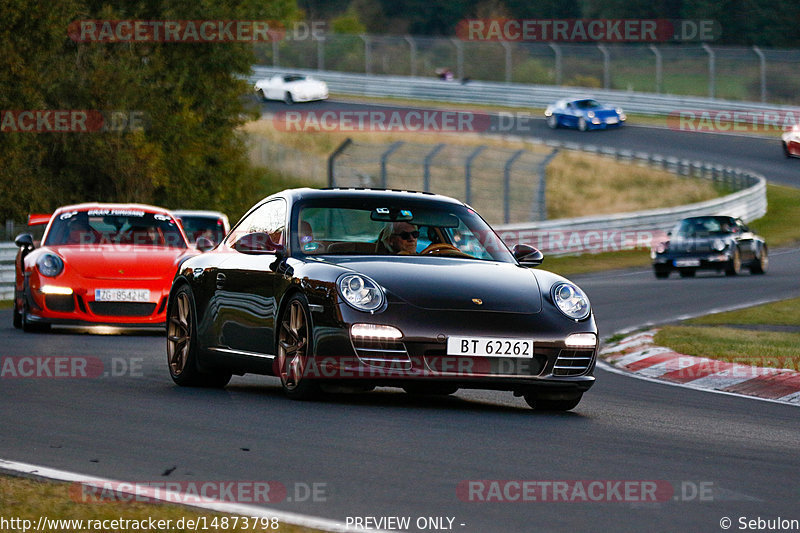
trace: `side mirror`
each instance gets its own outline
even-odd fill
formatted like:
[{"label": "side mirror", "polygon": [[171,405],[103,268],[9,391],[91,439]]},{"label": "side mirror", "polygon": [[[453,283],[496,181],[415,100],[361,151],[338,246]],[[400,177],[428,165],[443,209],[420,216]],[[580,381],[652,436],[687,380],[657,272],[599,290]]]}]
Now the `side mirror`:
[{"label": "side mirror", "polygon": [[214,242],[206,237],[201,236],[195,241],[195,245],[198,250],[202,252],[205,252],[211,249],[215,246]]},{"label": "side mirror", "polygon": [[531,246],[524,244],[519,244],[514,246],[512,252],[515,258],[522,266],[529,267],[537,267],[541,265],[544,257],[541,251]]},{"label": "side mirror", "polygon": [[33,236],[29,233],[24,233],[17,236],[14,241],[16,246],[20,248],[27,249],[33,249],[34,247]]},{"label": "side mirror", "polygon": [[271,238],[269,234],[265,232],[258,232],[245,235],[237,241],[233,246],[234,249],[242,253],[255,254],[282,254],[284,249],[283,245],[275,243]]}]

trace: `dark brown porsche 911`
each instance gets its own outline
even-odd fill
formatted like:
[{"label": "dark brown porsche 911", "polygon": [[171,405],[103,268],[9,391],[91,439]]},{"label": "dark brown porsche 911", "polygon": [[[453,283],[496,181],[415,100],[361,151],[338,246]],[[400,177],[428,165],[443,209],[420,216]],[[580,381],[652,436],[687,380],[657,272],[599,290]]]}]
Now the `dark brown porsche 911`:
[{"label": "dark brown porsche 911", "polygon": [[175,276],[168,305],[167,340],[168,366],[175,383],[188,386],[226,386],[232,374],[259,373],[279,376],[287,396],[302,400],[331,389],[369,390],[377,386],[396,386],[415,394],[450,394],[461,388],[505,390],[524,397],[533,408],[545,410],[572,410],[592,385],[598,338],[589,302],[580,288],[556,274],[531,268],[542,264],[541,252],[523,244],[510,251],[481,217],[469,206],[452,198],[427,193],[353,189],[295,189],[272,195],[253,207],[214,250],[184,262]]}]

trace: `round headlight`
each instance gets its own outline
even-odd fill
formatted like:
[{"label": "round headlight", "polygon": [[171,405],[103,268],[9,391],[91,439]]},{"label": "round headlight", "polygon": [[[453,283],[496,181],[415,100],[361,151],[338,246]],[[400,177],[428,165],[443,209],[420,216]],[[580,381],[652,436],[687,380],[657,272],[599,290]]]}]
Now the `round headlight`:
[{"label": "round headlight", "polygon": [[36,263],[39,271],[43,276],[50,277],[54,277],[58,275],[63,271],[64,265],[60,257],[56,255],[48,253],[39,257]]},{"label": "round headlight", "polygon": [[713,242],[713,249],[716,251],[720,251],[724,250],[726,246],[725,242],[721,239],[715,239]]},{"label": "round headlight", "polygon": [[361,311],[373,311],[381,307],[384,301],[384,297],[383,292],[376,282],[366,276],[359,274],[345,274],[338,279],[337,286],[340,294],[346,303]]},{"label": "round headlight", "polygon": [[575,320],[581,320],[589,316],[590,312],[590,306],[589,301],[585,294],[574,284],[562,282],[554,286],[552,290],[553,301],[561,312],[568,317]]},{"label": "round headlight", "polygon": [[595,116],[595,115],[594,111],[589,111],[587,114],[588,117],[590,118],[594,118]]}]

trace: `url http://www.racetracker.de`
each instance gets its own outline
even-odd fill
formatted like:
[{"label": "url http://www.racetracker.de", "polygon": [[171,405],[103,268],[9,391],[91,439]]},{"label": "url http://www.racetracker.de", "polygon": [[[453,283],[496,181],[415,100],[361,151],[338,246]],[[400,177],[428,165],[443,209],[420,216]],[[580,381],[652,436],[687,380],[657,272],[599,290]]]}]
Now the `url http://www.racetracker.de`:
[{"label": "url http://www.racetracker.de", "polygon": [[41,516],[36,520],[25,518],[0,516],[0,532],[17,533],[39,532],[44,533],[114,531],[149,532],[228,530],[269,531],[279,530],[280,524],[279,519],[275,517],[247,516],[201,516],[192,518],[160,519],[151,517],[135,519],[120,518],[104,519],[66,519]]}]

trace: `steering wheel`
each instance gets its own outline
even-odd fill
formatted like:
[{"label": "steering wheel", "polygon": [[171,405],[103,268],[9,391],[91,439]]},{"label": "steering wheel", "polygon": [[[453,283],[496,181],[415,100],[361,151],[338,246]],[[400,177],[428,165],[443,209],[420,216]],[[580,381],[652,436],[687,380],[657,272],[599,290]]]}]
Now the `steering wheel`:
[{"label": "steering wheel", "polygon": [[419,255],[451,255],[461,257],[472,258],[472,256],[463,252],[453,245],[446,243],[432,243],[420,252]]}]

